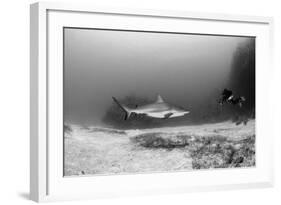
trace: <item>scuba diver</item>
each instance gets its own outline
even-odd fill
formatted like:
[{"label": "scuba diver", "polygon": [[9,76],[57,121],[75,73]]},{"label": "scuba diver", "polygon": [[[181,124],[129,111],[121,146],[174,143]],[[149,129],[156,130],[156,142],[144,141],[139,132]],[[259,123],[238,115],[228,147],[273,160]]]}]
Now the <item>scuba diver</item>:
[{"label": "scuba diver", "polygon": [[239,105],[237,106],[242,107],[242,103],[246,101],[245,97],[241,96],[235,97],[234,96],[232,91],[227,89],[224,89],[222,93],[221,92],[221,97],[218,101],[220,105],[222,105],[226,103],[234,105]]}]

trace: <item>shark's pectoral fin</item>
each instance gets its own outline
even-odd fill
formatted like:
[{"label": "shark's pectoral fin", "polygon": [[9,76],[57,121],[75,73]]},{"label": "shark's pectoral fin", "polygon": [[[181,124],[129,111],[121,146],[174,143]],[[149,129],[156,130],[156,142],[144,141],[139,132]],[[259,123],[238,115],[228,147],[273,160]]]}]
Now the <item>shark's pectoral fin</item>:
[{"label": "shark's pectoral fin", "polygon": [[128,118],[128,117],[127,113],[125,113],[124,118],[125,122]]},{"label": "shark's pectoral fin", "polygon": [[167,119],[173,115],[173,113],[169,113],[165,114],[163,119]]}]

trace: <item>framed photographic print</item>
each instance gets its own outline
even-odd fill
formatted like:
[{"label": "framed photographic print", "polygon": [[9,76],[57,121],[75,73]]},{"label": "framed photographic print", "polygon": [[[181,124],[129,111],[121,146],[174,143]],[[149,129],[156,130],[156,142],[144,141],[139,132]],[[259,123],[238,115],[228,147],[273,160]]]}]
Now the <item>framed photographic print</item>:
[{"label": "framed photographic print", "polygon": [[31,153],[31,167],[30,198],[35,201],[48,201],[164,193],[272,186],[273,180],[272,146],[273,142],[270,126],[271,113],[267,112],[269,101],[267,94],[270,88],[272,53],[272,19],[268,17],[260,17],[197,13],[178,11],[166,11],[101,8],[89,5],[52,3],[36,3],[31,6]]}]

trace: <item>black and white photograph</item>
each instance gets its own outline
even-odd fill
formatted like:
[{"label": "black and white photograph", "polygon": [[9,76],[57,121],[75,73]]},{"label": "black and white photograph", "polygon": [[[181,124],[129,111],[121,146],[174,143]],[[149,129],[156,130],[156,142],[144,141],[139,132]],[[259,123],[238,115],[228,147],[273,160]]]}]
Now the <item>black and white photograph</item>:
[{"label": "black and white photograph", "polygon": [[133,30],[123,30],[65,27],[63,31],[63,110],[64,158],[63,170],[64,176],[105,175],[189,171],[212,169],[235,169],[256,167],[255,110],[255,37],[250,36],[211,35],[196,33],[183,33]]}]

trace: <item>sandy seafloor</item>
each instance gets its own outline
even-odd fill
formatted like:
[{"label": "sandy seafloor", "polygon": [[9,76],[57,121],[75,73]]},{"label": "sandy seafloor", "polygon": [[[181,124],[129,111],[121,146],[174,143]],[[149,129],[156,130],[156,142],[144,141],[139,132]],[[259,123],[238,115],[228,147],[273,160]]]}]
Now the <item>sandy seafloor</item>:
[{"label": "sandy seafloor", "polygon": [[[150,172],[164,172],[192,170],[194,165],[190,150],[191,143],[184,146],[177,146],[177,140],[174,147],[157,146],[153,148],[148,146],[142,146],[134,141],[137,136],[141,136],[145,141],[146,136],[160,133],[163,138],[173,138],[179,135],[183,136],[187,136],[188,140],[194,141],[197,138],[204,137],[204,139],[209,137],[213,139],[217,137],[222,137],[234,142],[245,139],[250,136],[255,137],[255,120],[250,120],[246,125],[242,124],[238,125],[230,121],[218,123],[188,126],[172,127],[132,130],[119,130],[101,127],[83,127],[76,125],[71,125],[72,132],[65,134],[64,143],[64,176],[91,175],[100,174],[104,175],[111,174],[120,174]],[[218,141],[214,146],[220,146]]]}]

